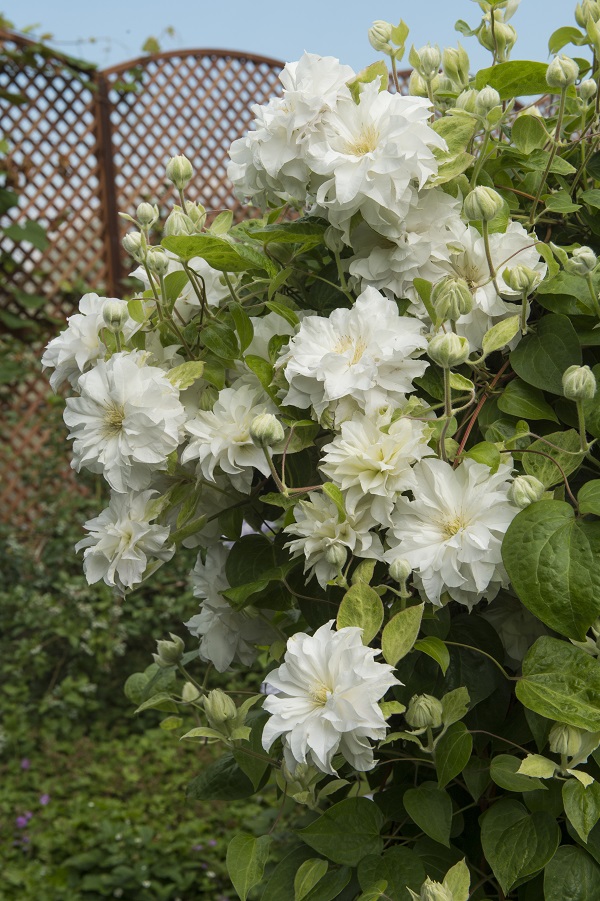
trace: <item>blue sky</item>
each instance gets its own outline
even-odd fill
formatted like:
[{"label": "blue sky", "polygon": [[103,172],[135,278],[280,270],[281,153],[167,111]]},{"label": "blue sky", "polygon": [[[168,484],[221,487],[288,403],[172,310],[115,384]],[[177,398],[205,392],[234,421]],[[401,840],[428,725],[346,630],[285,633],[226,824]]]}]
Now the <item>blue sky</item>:
[{"label": "blue sky", "polygon": [[[368,3],[357,0],[248,0],[177,0],[172,4],[159,0],[58,0],[11,0],[0,5],[0,10],[19,27],[39,23],[41,30],[54,35],[56,45],[65,51],[104,66],[113,65],[139,55],[141,45],[150,34],[159,37],[168,25],[176,30],[175,38],[164,37],[161,41],[163,49],[198,47],[237,49],[285,60],[297,59],[305,49],[317,53],[336,56],[357,70],[378,58],[367,42],[366,32],[373,19],[380,18],[396,23],[403,17],[411,30],[407,45],[413,42],[418,47],[429,41],[444,46],[455,45],[460,36],[454,30],[454,22],[460,18],[474,25],[480,20],[478,3],[468,0],[415,0],[411,3],[383,0]],[[511,22],[520,34],[513,58],[548,59],[547,40],[552,31],[563,25],[574,25],[573,12],[575,4],[564,0],[524,0]],[[487,65],[490,57],[473,38],[461,39],[475,68]],[[575,47],[566,49],[576,55]]]}]

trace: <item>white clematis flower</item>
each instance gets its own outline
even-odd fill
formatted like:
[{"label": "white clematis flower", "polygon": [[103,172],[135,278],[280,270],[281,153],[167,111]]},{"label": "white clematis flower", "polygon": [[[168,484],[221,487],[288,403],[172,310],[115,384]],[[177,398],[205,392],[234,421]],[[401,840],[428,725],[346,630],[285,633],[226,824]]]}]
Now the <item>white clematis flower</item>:
[{"label": "white clematis flower", "polygon": [[442,593],[446,592],[454,599],[470,608],[484,597],[490,601],[507,581],[501,555],[501,544],[509,525],[519,510],[508,501],[510,467],[502,463],[494,475],[486,465],[467,459],[456,469],[441,460],[425,459],[414,466],[416,485],[412,490],[415,499],[411,501],[403,497],[398,500],[392,515],[392,526],[386,535],[390,550],[385,553],[387,561],[404,558],[414,570],[417,585],[421,586],[428,600],[439,605]]},{"label": "white clematis flower", "polygon": [[91,533],[75,545],[76,552],[84,548],[84,571],[89,585],[102,580],[110,586],[115,586],[123,592],[141,582],[149,563],[149,558],[162,561],[169,561],[175,553],[175,545],[167,545],[170,528],[151,523],[157,512],[152,509],[156,491],[148,490],[142,492],[127,494],[112,493],[109,506],[95,518],[85,522],[84,527]]},{"label": "white clematis flower", "polygon": [[221,593],[230,587],[225,572],[225,566],[229,550],[222,545],[214,545],[207,549],[205,563],[199,555],[191,577],[194,595],[202,600],[201,611],[185,623],[192,635],[201,639],[199,651],[202,660],[212,663],[219,672],[227,671],[235,659],[247,667],[252,664],[257,654],[255,644],[268,644],[274,639],[274,631],[249,608],[236,612]]},{"label": "white clematis flower", "polygon": [[298,764],[312,764],[325,773],[335,773],[332,762],[335,754],[340,753],[357,771],[366,771],[374,767],[373,751],[369,739],[377,741],[385,737],[387,725],[378,703],[390,687],[401,683],[392,675],[393,667],[373,660],[380,651],[363,646],[359,627],[346,627],[335,632],[332,621],[320,627],[312,636],[299,632],[288,640],[284,663],[266,677],[265,682],[269,693],[262,707],[272,715],[264,727],[262,742],[265,750],[269,750],[277,738],[283,737],[283,749],[287,766],[292,773]]},{"label": "white clematis flower", "polygon": [[67,399],[64,421],[71,430],[68,437],[74,439],[72,467],[79,471],[84,468],[103,475],[114,490],[120,492],[143,489],[149,486],[154,471],[167,469],[167,456],[176,449],[181,441],[185,412],[179,400],[179,393],[160,368],[144,365],[146,354],[138,352],[114,354],[107,362],[100,360],[93,369],[80,377],[78,385],[81,397]]},{"label": "white clematis flower", "polygon": [[397,406],[404,402],[407,394],[414,390],[413,379],[422,375],[429,363],[416,359],[426,347],[422,324],[413,317],[399,315],[397,305],[372,288],[368,288],[358,297],[352,309],[337,308],[328,318],[317,316],[306,316],[280,360],[289,388],[283,403],[302,408],[312,407],[318,419],[333,402],[352,400],[368,414],[391,403]]}]

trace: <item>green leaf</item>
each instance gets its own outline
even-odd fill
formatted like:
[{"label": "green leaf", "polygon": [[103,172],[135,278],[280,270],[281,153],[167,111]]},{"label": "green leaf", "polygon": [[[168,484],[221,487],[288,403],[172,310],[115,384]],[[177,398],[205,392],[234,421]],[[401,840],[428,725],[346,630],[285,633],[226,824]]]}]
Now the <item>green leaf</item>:
[{"label": "green leaf", "polygon": [[387,663],[393,666],[411,650],[418,636],[424,609],[424,603],[414,606],[408,607],[394,616],[386,625],[382,634],[382,652]]},{"label": "green leaf", "polygon": [[430,300],[432,291],[432,283],[422,278],[415,278],[413,281],[413,285],[425,307],[428,315],[434,324],[439,324],[439,318]]},{"label": "green leaf", "polygon": [[474,800],[477,802],[489,784],[490,780],[489,775],[489,767],[486,761],[478,758],[471,758],[463,772],[463,778],[468,789]]},{"label": "green leaf", "polygon": [[586,787],[575,779],[568,779],[562,786],[562,796],[566,815],[583,842],[586,843],[590,832],[594,827],[600,818],[600,783],[594,782]]},{"label": "green leaf", "polygon": [[215,217],[210,226],[209,232],[214,235],[218,235],[227,234],[231,228],[233,221],[233,213],[229,210],[224,210]]},{"label": "green leaf", "polygon": [[191,386],[192,384],[203,376],[205,364],[201,361],[189,361],[178,366],[168,371],[167,376],[171,383],[182,391]]},{"label": "green leaf", "polygon": [[23,227],[17,224],[11,225],[3,229],[5,235],[17,243],[24,242],[32,244],[37,250],[44,251],[49,245],[49,240],[47,236],[46,231],[39,223],[28,219]]},{"label": "green leaf", "polygon": [[444,675],[445,675],[449,665],[450,659],[449,651],[443,641],[434,636],[428,636],[415,642],[414,648],[429,656],[438,663]]},{"label": "green leaf", "polygon": [[454,157],[465,151],[471,140],[477,127],[477,122],[474,118],[458,116],[446,116],[435,120],[431,126],[446,142],[448,149],[440,154],[442,158],[446,155]]},{"label": "green leaf", "polygon": [[449,847],[449,842],[452,818],[452,801],[449,795],[434,782],[424,782],[417,788],[407,790],[404,795],[403,802],[407,813],[419,828],[435,841]]},{"label": "green leaf", "polygon": [[321,858],[313,858],[304,862],[299,868],[294,881],[294,901],[302,901],[315,885],[320,881],[327,871],[329,866],[328,862]]},{"label": "green leaf", "polygon": [[253,340],[254,334],[254,328],[251,319],[239,303],[232,303],[229,308],[233,319],[239,340],[239,344],[242,354]]},{"label": "green leaf", "polygon": [[574,43],[578,45],[585,42],[587,36],[583,35],[581,31],[573,26],[565,26],[559,28],[553,32],[548,41],[548,46],[550,54],[558,54],[561,49],[566,45],[570,43]]},{"label": "green leaf", "polygon": [[556,769],[556,763],[553,761],[539,754],[529,754],[521,763],[517,771],[518,773],[536,778],[547,779],[551,779],[555,775]]},{"label": "green leaf", "polygon": [[[296,327],[300,321],[296,312],[283,304],[269,299],[265,304],[269,310],[275,313],[285,320],[291,327]],[[286,270],[282,270],[284,273]]]},{"label": "green leaf", "polygon": [[600,480],[596,479],[588,482],[579,490],[577,497],[580,514],[593,514],[600,517]]},{"label": "green leaf", "polygon": [[543,888],[545,901],[600,901],[600,868],[593,859],[580,848],[567,845],[559,848],[554,856],[545,868]]},{"label": "green leaf", "polygon": [[167,274],[164,279],[165,292],[167,300],[172,303],[179,297],[182,291],[189,281],[188,274],[184,271],[176,271]]},{"label": "green leaf", "polygon": [[279,901],[293,898],[295,876],[302,863],[311,857],[311,851],[305,847],[298,847],[285,856],[277,865],[269,878],[260,901]]},{"label": "green leaf", "polygon": [[575,330],[567,317],[560,314],[551,314],[542,318],[536,326],[537,331],[524,337],[510,355],[511,365],[515,372],[527,383],[555,394],[563,395],[562,376],[565,370],[572,365],[581,365],[581,349]]},{"label": "green leaf", "polygon": [[339,898],[342,891],[350,881],[352,872],[348,867],[341,867],[340,869],[329,871],[311,891],[305,896],[304,901],[332,901]]},{"label": "green leaf", "polygon": [[516,695],[523,705],[544,717],[592,732],[600,732],[600,662],[582,650],[562,640],[544,636],[537,640],[527,654],[523,663],[523,675],[516,685]]},{"label": "green leaf", "polygon": [[253,238],[260,240],[265,244],[273,242],[278,243],[300,243],[308,247],[315,246],[323,242],[323,237],[326,226],[314,221],[297,221],[288,223],[281,223],[249,229],[248,234]]},{"label": "green leaf", "polygon": [[483,337],[482,343],[483,353],[484,357],[495,351],[499,350],[507,346],[519,331],[520,321],[520,317],[515,315],[497,323],[488,330]]},{"label": "green leaf", "polygon": [[468,689],[464,686],[460,686],[444,695],[442,699],[442,719],[445,726],[448,726],[462,719],[467,713],[469,708],[470,698]]},{"label": "green leaf", "polygon": [[172,236],[164,238],[161,243],[166,250],[174,254],[180,259],[186,262],[196,257],[202,258],[213,268],[219,271],[234,272],[241,272],[254,267],[241,257],[237,250],[235,245],[228,240],[213,235],[205,234],[201,235],[178,237]]},{"label": "green leaf", "polygon": [[517,792],[527,792],[535,790],[547,790],[544,784],[540,779],[518,773],[521,764],[521,760],[511,755],[505,754],[501,754],[492,759],[490,767],[490,775],[495,784],[508,791]]},{"label": "green leaf", "polygon": [[523,153],[527,155],[534,150],[543,148],[549,139],[548,133],[540,117],[533,115],[524,114],[517,117],[513,124],[511,134],[513,140],[518,149]]},{"label": "green leaf", "polygon": [[510,100],[516,97],[524,96],[541,95],[549,93],[559,93],[559,89],[550,89],[546,80],[547,64],[531,61],[524,61],[512,60],[479,71],[476,76],[475,87],[479,90],[487,86],[493,87],[499,92],[501,100]]},{"label": "green leaf", "polygon": [[262,746],[262,733],[269,715],[262,711],[257,711],[248,718],[247,722],[251,724],[251,732],[248,739],[238,744],[233,752],[234,758],[240,768],[251,781],[255,790],[260,786],[269,764]]},{"label": "green leaf", "polygon": [[545,195],[543,199],[546,207],[549,211],[563,213],[575,212],[581,208],[581,205],[571,201],[571,195],[566,191],[560,191],[547,195]]},{"label": "green leaf", "polygon": [[344,500],[344,497],[340,488],[331,482],[325,482],[322,487],[323,493],[327,495],[334,503],[338,511],[338,522],[343,523],[346,519],[346,512]]},{"label": "green leaf", "polygon": [[254,355],[245,355],[244,360],[246,365],[257,377],[265,389],[269,389],[273,380],[274,370],[273,365],[269,362],[258,356]]},{"label": "green leaf", "polygon": [[225,754],[215,762],[203,768],[202,772],[190,782],[187,788],[187,799],[192,800],[236,800],[250,797],[255,791],[252,782],[238,765],[231,754]]},{"label": "green leaf", "polygon": [[356,104],[359,102],[361,85],[370,83],[379,80],[380,86],[380,91],[386,89],[389,81],[389,72],[385,61],[381,60],[371,64],[359,72],[357,76],[346,83]]},{"label": "green leaf", "polygon": [[271,838],[268,834],[258,837],[248,834],[237,834],[230,842],[227,849],[226,860],[227,870],[234,887],[241,901],[246,901],[249,891],[261,881],[268,857]]},{"label": "green leaf", "polygon": [[[535,441],[529,446],[528,450],[535,453],[525,452],[522,457],[522,463],[526,473],[535,476],[548,488],[554,485],[563,483],[563,477],[561,469],[567,477],[579,467],[585,456],[580,450],[580,438],[578,432],[574,429],[566,431],[551,433]],[[547,441],[561,449],[557,450],[550,446]],[[541,452],[547,456],[539,456],[536,452]],[[555,460],[558,466],[551,461]]]},{"label": "green leaf", "polygon": [[543,281],[538,288],[536,299],[543,307],[555,313],[571,316],[580,315],[590,315],[592,311],[589,305],[590,299],[587,286],[583,278],[561,270],[552,278]]},{"label": "green leaf", "polygon": [[435,744],[435,761],[439,787],[443,788],[463,770],[470,758],[473,744],[473,739],[463,722],[454,722]]},{"label": "green leaf", "polygon": [[600,189],[589,189],[579,194],[579,199],[583,201],[590,206],[596,209],[600,209]]},{"label": "green leaf", "polygon": [[337,617],[337,628],[339,629],[349,626],[357,626],[362,629],[362,638],[363,644],[368,645],[377,634],[383,621],[384,611],[382,600],[375,590],[363,582],[358,582],[350,587],[344,596],[340,605]]},{"label": "green leaf", "polygon": [[501,411],[521,419],[530,420],[546,420],[559,421],[551,406],[547,403],[541,390],[517,378],[509,382],[497,401],[498,407]]},{"label": "green leaf", "polygon": [[501,462],[501,455],[496,445],[490,442],[485,441],[477,444],[463,455],[467,457],[488,466],[493,474],[496,472]]},{"label": "green leaf", "polygon": [[576,519],[573,508],[564,501],[539,501],[522,510],[511,523],[504,538],[502,549],[503,561],[517,594],[525,606],[546,625],[568,638],[581,641],[590,626],[600,614],[600,523]]},{"label": "green leaf", "polygon": [[128,301],[128,313],[131,319],[139,323],[144,323],[147,319],[141,299],[133,299]]},{"label": "green leaf", "polygon": [[422,863],[415,851],[404,847],[394,846],[379,856],[374,855],[366,857],[359,863],[357,875],[361,889],[365,892],[381,878],[387,882],[386,894],[396,901],[410,901],[410,896],[407,887],[418,892],[426,877],[426,873]]},{"label": "green leaf", "polygon": [[307,827],[298,831],[300,838],[313,849],[336,863],[355,867],[366,855],[380,853],[383,847],[383,840],[379,834],[384,821],[383,815],[375,803],[365,798],[348,798],[337,803]]},{"label": "green leaf", "polygon": [[213,321],[201,332],[202,344],[218,357],[227,360],[236,360],[240,355],[240,351],[237,339],[234,331],[223,323],[218,321]]},{"label": "green leaf", "polygon": [[515,801],[500,799],[481,818],[481,840],[485,856],[505,894],[509,892],[511,888],[518,880],[536,873],[553,857],[560,840],[560,832],[555,819],[543,811],[529,814],[523,805]]},{"label": "green leaf", "polygon": [[450,372],[450,385],[453,390],[463,392],[472,392],[474,389],[474,383],[469,379],[459,373]]}]

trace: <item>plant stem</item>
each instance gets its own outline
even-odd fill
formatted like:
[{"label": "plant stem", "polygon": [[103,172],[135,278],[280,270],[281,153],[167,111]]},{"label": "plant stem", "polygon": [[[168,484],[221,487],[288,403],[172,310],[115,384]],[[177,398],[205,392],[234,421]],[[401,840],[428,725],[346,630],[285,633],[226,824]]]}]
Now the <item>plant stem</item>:
[{"label": "plant stem", "polygon": [[440,434],[439,443],[439,453],[440,457],[444,462],[448,462],[445,444],[446,435],[452,415],[452,404],[450,378],[450,369],[445,366],[443,370],[444,384],[444,405],[445,421]]},{"label": "plant stem", "polygon": [[532,207],[529,222],[531,228],[534,224],[536,219],[536,212],[551,168],[559,145],[559,139],[561,131],[564,114],[566,95],[566,88],[562,88],[559,111],[554,139],[549,155],[548,161],[536,193]]}]

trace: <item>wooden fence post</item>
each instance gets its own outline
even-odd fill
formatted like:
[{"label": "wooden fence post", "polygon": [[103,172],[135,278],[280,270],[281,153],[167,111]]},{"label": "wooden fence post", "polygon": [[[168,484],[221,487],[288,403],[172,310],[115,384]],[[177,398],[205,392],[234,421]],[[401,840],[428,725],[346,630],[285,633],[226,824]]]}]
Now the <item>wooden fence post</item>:
[{"label": "wooden fence post", "polygon": [[120,297],[123,276],[122,255],[120,240],[121,231],[118,213],[112,135],[111,110],[106,79],[102,71],[97,71],[94,77],[96,88],[95,108],[98,169],[102,223],[102,235],[105,251],[105,258],[107,266],[107,295],[115,297]]}]

